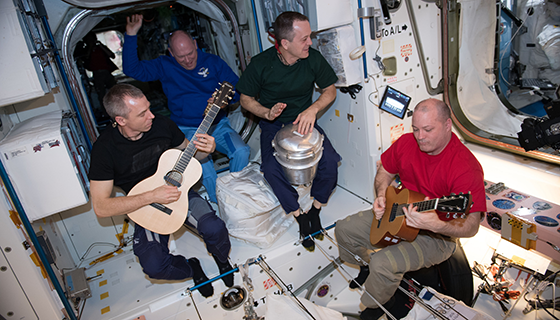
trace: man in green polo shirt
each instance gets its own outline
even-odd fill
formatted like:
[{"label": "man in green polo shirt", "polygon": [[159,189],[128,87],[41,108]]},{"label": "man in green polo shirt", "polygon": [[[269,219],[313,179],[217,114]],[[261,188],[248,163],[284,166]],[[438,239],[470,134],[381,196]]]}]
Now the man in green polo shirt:
[{"label": "man in green polo shirt", "polygon": [[[319,214],[322,205],[326,204],[337,183],[338,163],[341,157],[334,149],[324,132],[316,123],[318,113],[329,105],[336,97],[336,89],[333,85],[338,79],[332,68],[320,53],[311,47],[311,28],[307,17],[297,12],[284,12],[278,16],[274,24],[276,46],[265,51],[254,57],[237,84],[236,89],[241,95],[240,102],[245,109],[260,117],[262,162],[261,169],[286,213],[292,213],[299,224],[300,236],[304,237],[322,229]],[[271,143],[278,130],[288,122],[298,126],[298,132],[305,135],[315,128],[324,135],[323,152],[311,190],[311,195],[314,199],[312,208],[307,212],[303,212],[299,206],[297,192],[288,181],[281,166],[273,155],[274,150]],[[315,83],[321,90],[321,95],[314,103],[312,99]],[[302,243],[308,251],[314,251],[314,241],[309,239]],[[321,239],[323,235],[319,234],[316,238]]]}]

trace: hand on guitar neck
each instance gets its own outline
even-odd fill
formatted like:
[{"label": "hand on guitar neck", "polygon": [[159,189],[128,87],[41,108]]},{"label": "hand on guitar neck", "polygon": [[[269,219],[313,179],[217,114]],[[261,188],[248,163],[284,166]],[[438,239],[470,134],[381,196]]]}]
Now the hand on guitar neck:
[{"label": "hand on guitar neck", "polygon": [[198,151],[194,157],[201,160],[207,156],[215,151],[216,145],[214,137],[207,134],[196,133],[192,141]]},{"label": "hand on guitar neck", "polygon": [[[416,228],[429,230],[429,227],[434,225],[431,223],[426,222],[428,221],[433,221],[434,218],[440,221],[435,211],[419,213],[416,208],[412,202],[408,207],[403,207],[402,210],[406,217],[406,222],[407,226]],[[381,220],[386,212],[386,203],[387,199],[383,196],[378,196],[375,200],[373,204],[373,210],[376,220]],[[429,197],[426,197],[422,200],[429,200]]]},{"label": "hand on guitar neck", "polygon": [[385,195],[381,195],[374,200],[373,210],[376,218],[373,222],[370,234],[370,240],[373,245],[381,246],[385,246],[398,243],[402,240],[411,241],[415,239],[420,229],[428,230],[436,232],[440,230],[441,226],[448,223],[441,220],[435,210],[442,212],[447,212],[448,218],[465,218],[469,212],[471,205],[471,198],[470,194],[451,195],[446,197],[438,198],[430,200],[420,193],[405,189],[399,190],[389,185]]},{"label": "hand on guitar neck", "polygon": [[[403,207],[402,209],[406,217],[406,225],[410,227],[425,230],[436,232],[438,223],[446,223],[439,219],[438,214],[434,211],[429,211],[419,212],[417,207],[413,204],[409,204],[408,207]],[[422,199],[425,201],[430,200],[429,196]]]}]

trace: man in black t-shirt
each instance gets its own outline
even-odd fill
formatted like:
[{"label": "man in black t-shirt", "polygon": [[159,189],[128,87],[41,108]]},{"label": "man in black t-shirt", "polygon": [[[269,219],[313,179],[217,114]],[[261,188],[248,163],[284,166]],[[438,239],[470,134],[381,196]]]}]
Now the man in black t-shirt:
[{"label": "man in black t-shirt", "polygon": [[[108,114],[114,121],[114,125],[103,132],[93,146],[89,176],[90,180],[90,195],[94,211],[100,217],[106,217],[127,214],[152,203],[168,204],[177,201],[182,194],[177,187],[163,184],[155,189],[143,193],[121,197],[112,197],[113,186],[120,186],[127,194],[138,183],[156,173],[160,156],[168,149],[175,148],[183,150],[190,143],[175,124],[167,118],[155,116],[150,112],[150,103],[139,88],[126,84],[118,84],[109,90],[103,101]],[[134,235],[133,249],[145,273],[153,279],[179,280],[192,277],[195,285],[208,280],[197,258],[186,259],[183,255],[171,255],[168,248],[169,236],[158,234],[136,225]],[[222,273],[232,270],[228,257],[231,246],[227,230],[224,223],[216,214],[208,202],[192,190],[188,192],[189,209],[187,221],[195,226],[202,237]],[[214,138],[206,134],[198,134],[193,142],[197,149],[196,158],[203,158],[215,150]],[[213,288],[210,283],[198,289],[204,297],[213,295]],[[222,278],[228,287],[233,286],[233,273]]]}]

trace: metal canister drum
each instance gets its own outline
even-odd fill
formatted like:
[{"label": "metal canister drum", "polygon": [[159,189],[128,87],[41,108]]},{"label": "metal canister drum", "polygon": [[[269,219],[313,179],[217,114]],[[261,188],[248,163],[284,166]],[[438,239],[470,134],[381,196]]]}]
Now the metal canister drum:
[{"label": "metal canister drum", "polygon": [[304,135],[297,132],[297,125],[289,124],[285,125],[282,129],[279,130],[272,141],[272,145],[275,150],[274,156],[282,167],[286,177],[291,184],[298,185],[305,185],[311,183],[315,176],[318,163],[322,156],[323,150],[323,143],[324,137],[314,127],[311,133]]}]

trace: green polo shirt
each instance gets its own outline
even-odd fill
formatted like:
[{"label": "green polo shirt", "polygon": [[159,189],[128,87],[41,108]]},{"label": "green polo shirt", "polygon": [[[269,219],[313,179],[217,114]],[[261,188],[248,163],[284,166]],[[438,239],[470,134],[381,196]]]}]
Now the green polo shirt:
[{"label": "green polo shirt", "polygon": [[294,121],[300,113],[307,109],[313,103],[312,98],[315,82],[319,88],[323,89],[335,83],[338,79],[334,71],[318,50],[310,48],[308,58],[299,61],[291,66],[286,66],[280,61],[275,48],[272,47],[252,58],[251,62],[240,78],[236,86],[238,92],[251,97],[257,97],[260,104],[269,109],[279,102],[286,103],[287,106],[277,120],[283,123],[288,123]]}]

